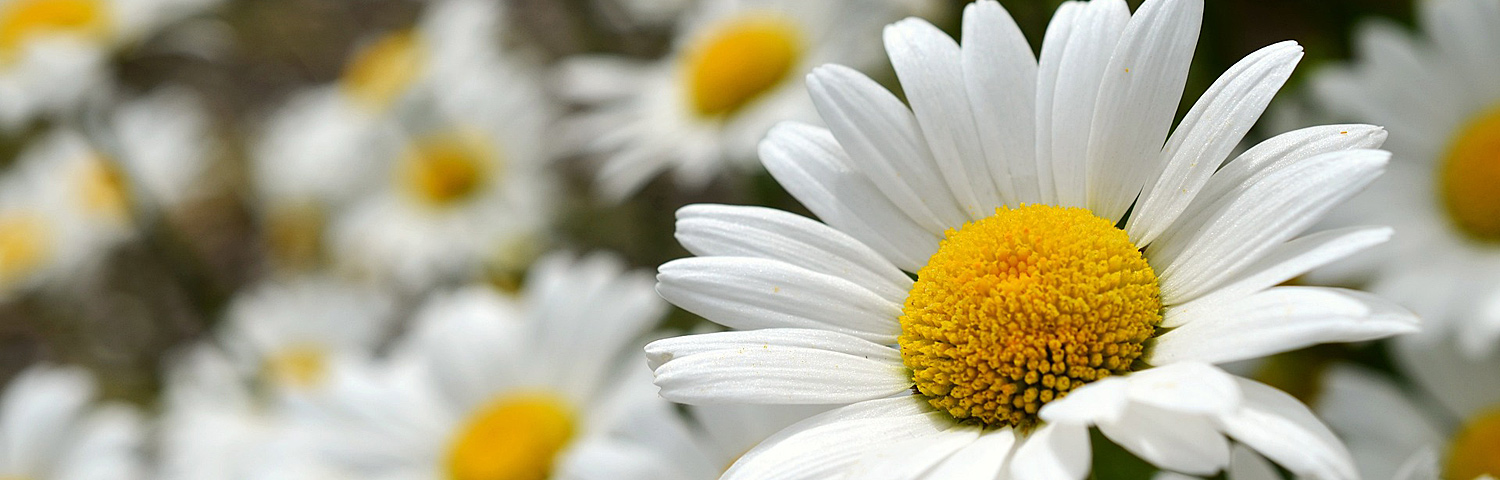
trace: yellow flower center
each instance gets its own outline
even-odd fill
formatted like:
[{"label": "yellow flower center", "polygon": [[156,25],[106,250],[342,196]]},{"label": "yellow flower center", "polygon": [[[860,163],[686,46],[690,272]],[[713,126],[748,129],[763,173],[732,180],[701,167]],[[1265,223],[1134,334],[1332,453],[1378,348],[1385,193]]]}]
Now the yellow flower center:
[{"label": "yellow flower center", "polygon": [[94,157],[87,160],[79,172],[78,192],[85,208],[93,214],[112,220],[122,220],[128,217],[130,204],[130,196],[126,177],[116,164],[106,158]]},{"label": "yellow flower center", "polygon": [[1445,478],[1456,480],[1466,480],[1478,478],[1485,475],[1500,478],[1500,409],[1494,409],[1474,419],[1463,427],[1451,442],[1445,467]]},{"label": "yellow flower center", "polygon": [[1500,106],[1476,117],[1464,128],[1449,147],[1440,175],[1440,187],[1442,198],[1450,217],[1460,229],[1474,238],[1486,241],[1500,241],[1500,178]]},{"label": "yellow flower center", "polygon": [[1157,276],[1126,233],[1084,209],[1033,205],[998,209],[995,215],[949,231],[939,250],[920,271],[904,305],[899,342],[905,365],[912,370],[915,388],[933,406],[964,422],[1029,429],[1036,425],[1039,408],[1086,383],[1129,370],[1162,319]]},{"label": "yellow flower center", "polygon": [[493,149],[478,135],[466,133],[433,136],[417,142],[407,156],[402,174],[409,190],[414,196],[431,206],[444,207],[469,199],[491,180],[497,157]]},{"label": "yellow flower center", "polygon": [[20,214],[10,214],[0,218],[0,282],[6,282],[11,279],[25,275],[33,271],[44,262],[50,250],[49,246],[50,234],[45,222],[36,216]]},{"label": "yellow flower center", "polygon": [[0,59],[6,62],[13,61],[27,42],[35,36],[55,34],[68,34],[90,39],[104,38],[109,32],[109,6],[104,0],[18,0],[5,3],[5,7],[0,7]]},{"label": "yellow flower center", "polygon": [[731,114],[772,89],[787,78],[799,61],[803,51],[803,39],[795,23],[788,19],[766,15],[755,15],[731,20],[721,24],[687,53],[685,68],[691,104],[696,113],[704,117],[719,117]]},{"label": "yellow flower center", "polygon": [[304,344],[286,347],[268,356],[265,361],[264,374],[272,384],[300,389],[307,389],[319,386],[327,375],[328,361],[326,350],[317,346]]},{"label": "yellow flower center", "polygon": [[551,473],[555,459],[572,437],[575,427],[573,412],[559,397],[543,393],[505,395],[479,411],[459,431],[452,444],[447,461],[449,480],[545,480]]},{"label": "yellow flower center", "polygon": [[374,108],[382,108],[389,105],[415,81],[424,64],[420,38],[412,31],[400,31],[386,36],[363,48],[352,57],[345,69],[342,79],[342,86],[349,95]]}]

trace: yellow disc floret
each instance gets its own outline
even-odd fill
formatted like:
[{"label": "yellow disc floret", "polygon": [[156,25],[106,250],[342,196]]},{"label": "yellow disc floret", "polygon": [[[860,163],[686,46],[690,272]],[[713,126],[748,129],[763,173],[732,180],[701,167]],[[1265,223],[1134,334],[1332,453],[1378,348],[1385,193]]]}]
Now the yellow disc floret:
[{"label": "yellow disc floret", "polygon": [[105,37],[109,30],[109,8],[104,0],[18,0],[5,3],[0,9],[0,63],[14,61],[27,41],[34,38],[47,35],[71,35],[91,40]]},{"label": "yellow disc floret", "polygon": [[279,386],[297,389],[311,389],[321,384],[327,375],[328,367],[328,355],[325,349],[313,344],[298,344],[283,348],[271,354],[266,358],[263,373],[266,379]]},{"label": "yellow disc floret", "polygon": [[1474,479],[1486,475],[1493,477],[1500,477],[1500,409],[1495,409],[1477,417],[1464,426],[1453,439],[1450,445],[1443,478],[1458,480]]},{"label": "yellow disc floret", "polygon": [[478,412],[460,429],[451,446],[447,461],[448,476],[450,480],[545,480],[551,473],[554,461],[574,434],[574,413],[561,399],[549,394],[530,393],[503,396]]},{"label": "yellow disc floret", "polygon": [[1157,276],[1123,230],[1083,209],[1034,205],[999,209],[994,216],[949,231],[940,248],[918,274],[903,309],[899,342],[904,362],[912,371],[916,390],[934,406],[960,420],[991,426],[1034,427],[1040,407],[1086,383],[1129,370],[1162,319]]},{"label": "yellow disc floret", "polygon": [[0,215],[0,288],[20,277],[32,272],[44,263],[51,249],[52,238],[47,223],[38,215],[12,213]]},{"label": "yellow disc floret", "polygon": [[412,31],[400,31],[385,36],[358,51],[351,59],[346,67],[341,81],[344,88],[351,96],[374,108],[383,108],[391,103],[416,80],[424,64],[420,38]]},{"label": "yellow disc floret", "polygon": [[1443,202],[1450,217],[1460,230],[1479,240],[1488,241],[1500,241],[1500,186],[1500,135],[1500,106],[1476,117],[1463,129],[1450,146],[1440,174],[1440,189]]},{"label": "yellow disc floret", "polygon": [[685,66],[690,103],[698,115],[705,117],[717,117],[733,113],[787,79],[802,55],[803,41],[799,30],[792,21],[772,15],[753,15],[724,22],[715,28],[687,54]]},{"label": "yellow disc floret", "polygon": [[495,165],[495,153],[480,136],[469,132],[433,135],[417,142],[407,156],[403,176],[410,192],[428,205],[440,207],[456,204],[469,199],[491,179]]}]

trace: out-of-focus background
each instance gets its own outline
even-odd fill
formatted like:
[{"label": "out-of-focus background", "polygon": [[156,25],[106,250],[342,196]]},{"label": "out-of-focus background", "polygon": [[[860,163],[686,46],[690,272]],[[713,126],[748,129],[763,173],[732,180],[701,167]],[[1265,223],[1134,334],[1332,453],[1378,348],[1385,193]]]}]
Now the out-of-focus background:
[{"label": "out-of-focus background", "polygon": [[[124,211],[116,231],[67,234],[100,236],[81,248],[55,237],[5,251],[6,232],[0,232],[0,384],[37,362],[83,365],[101,380],[103,396],[154,409],[163,383],[163,365],[175,349],[210,335],[236,295],[267,279],[309,271],[373,278],[372,268],[347,267],[343,243],[326,238],[337,216],[358,209],[328,208],[288,219],[275,203],[283,185],[319,176],[276,164],[276,119],[319,87],[364,82],[370,90],[409,74],[399,61],[370,67],[370,54],[389,47],[390,35],[421,30],[427,2],[408,0],[262,0],[182,1],[142,0],[166,5],[137,27],[107,27],[84,36],[95,45],[61,47],[101,55],[98,65],[62,79],[18,79],[0,87],[0,101],[46,96],[45,86],[86,81],[77,100],[30,107],[8,114],[0,140],[0,190],[30,182],[68,182],[31,167],[28,158],[51,156],[53,143],[91,145],[105,159],[104,187]],[[508,0],[492,41],[542,86],[521,96],[559,112],[534,132],[520,132],[543,146],[542,167],[558,177],[548,220],[529,226],[528,242],[482,268],[484,277],[507,289],[523,282],[524,260],[552,250],[619,252],[631,266],[652,270],[664,261],[688,255],[673,238],[673,212],[684,204],[704,202],[762,205],[807,213],[766,174],[754,169],[726,170],[698,188],[659,175],[619,201],[600,194],[595,178],[599,156],[570,150],[558,119],[585,108],[566,98],[560,66],[579,55],[610,54],[646,61],[670,55],[679,21],[670,7],[693,1]],[[1407,0],[1210,0],[1182,111],[1227,67],[1260,47],[1291,38],[1303,43],[1308,55],[1280,98],[1300,96],[1306,75],[1326,62],[1349,58],[1355,21],[1374,16],[1409,25],[1413,8]],[[126,15],[134,0],[76,1],[49,13],[14,13],[42,0],[4,0],[0,9],[13,15],[0,23],[0,69],[21,69],[25,36],[99,20],[98,15]],[[1004,4],[1036,47],[1059,0],[1004,0]],[[1382,355],[1371,347],[1322,347],[1276,360],[1314,365],[1336,356],[1386,369]],[[411,313],[426,291],[466,281],[462,276],[430,275],[419,281],[396,280],[397,318]],[[79,257],[39,280],[5,269],[48,247]],[[911,8],[957,37],[961,1],[933,1]],[[316,158],[371,155],[355,151],[382,141],[378,133],[370,141],[304,143],[302,154]],[[336,127],[343,117],[326,115],[279,128],[296,133]],[[666,325],[690,329],[702,320],[675,309]],[[898,88],[887,66],[864,72],[893,89]],[[357,198],[389,175],[380,171],[374,183],[355,184]],[[423,110],[420,98],[402,100],[402,111]],[[371,175],[362,169],[330,172],[335,178]],[[355,254],[401,256],[401,247]],[[1274,383],[1295,392],[1298,375]],[[0,191],[0,227],[9,201]],[[114,10],[88,13],[92,2]],[[185,115],[202,121],[178,128]],[[879,48],[877,33],[862,40]],[[62,215],[40,208],[43,218]],[[434,188],[469,189],[443,183]],[[863,8],[891,2],[871,0]],[[159,174],[172,179],[137,178]]]}]

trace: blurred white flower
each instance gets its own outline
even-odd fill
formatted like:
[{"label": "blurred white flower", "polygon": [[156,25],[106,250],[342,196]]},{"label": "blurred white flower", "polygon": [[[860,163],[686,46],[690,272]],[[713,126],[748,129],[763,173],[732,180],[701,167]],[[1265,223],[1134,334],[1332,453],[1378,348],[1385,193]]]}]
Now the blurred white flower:
[{"label": "blurred white flower", "polygon": [[128,480],[145,478],[145,460],[143,454],[144,422],[138,411],[123,404],[96,404],[94,378],[78,367],[30,366],[11,381],[0,398],[0,445],[5,446],[0,456],[0,477],[34,480]]},{"label": "blurred white flower", "polygon": [[572,446],[609,433],[642,401],[656,401],[641,365],[627,360],[644,333],[660,320],[665,306],[652,290],[650,276],[643,272],[625,272],[619,259],[595,254],[576,261],[560,255],[541,259],[533,269],[520,298],[510,298],[484,285],[434,295],[417,315],[415,324],[386,365],[338,370],[326,405],[312,417],[328,434],[321,447],[328,459],[367,477],[423,479],[476,480],[499,478],[546,478],[549,472],[563,478],[598,459],[575,456]]},{"label": "blurred white flower", "polygon": [[1123,0],[1064,3],[1048,26],[1039,61],[1009,14],[993,0],[967,5],[962,45],[926,21],[907,19],[885,29],[885,45],[910,107],[862,73],[835,64],[812,70],[807,87],[828,129],[790,122],[773,128],[758,150],[769,173],[823,222],[768,208],[694,204],[678,211],[677,239],[696,256],[660,266],[657,291],[673,304],[736,330],[655,341],[645,349],[663,398],[689,404],[817,404],[842,406],[784,430],[740,458],[725,479],[867,478],[1082,479],[1091,469],[1090,428],[1160,469],[1209,476],[1229,465],[1232,441],[1243,444],[1299,476],[1348,479],[1358,476],[1344,446],[1299,400],[1270,386],[1224,372],[1215,365],[1331,342],[1365,341],[1418,330],[1414,315],[1372,294],[1332,288],[1276,285],[1390,237],[1390,229],[1366,227],[1300,235],[1329,209],[1377,178],[1387,161],[1376,126],[1324,126],[1290,132],[1261,143],[1219,168],[1290,76],[1303,51],[1292,41],[1254,51],[1222,75],[1172,129],[1204,13],[1202,0],[1147,0],[1133,15]]},{"label": "blurred white flower", "polygon": [[254,377],[274,391],[294,394],[320,391],[327,387],[329,373],[337,362],[363,361],[373,357],[378,346],[390,333],[394,316],[395,298],[378,289],[325,277],[303,276],[281,280],[273,280],[240,293],[229,306],[219,338],[241,375]]},{"label": "blurred white flower", "polygon": [[1500,4],[1492,0],[1428,0],[1417,2],[1420,36],[1387,22],[1365,22],[1355,37],[1357,61],[1323,70],[1311,82],[1324,107],[1343,117],[1383,124],[1392,132],[1386,147],[1396,155],[1387,175],[1329,217],[1336,224],[1390,224],[1399,233],[1390,244],[1362,256],[1354,267],[1325,272],[1332,279],[1371,279],[1369,289],[1410,307],[1424,318],[1434,335],[1456,338],[1464,351],[1478,359],[1500,349],[1500,187],[1500,162],[1494,161],[1500,149],[1500,83],[1493,80],[1500,77]]},{"label": "blurred white flower", "polygon": [[205,175],[217,153],[218,144],[212,134],[207,114],[197,95],[182,87],[163,87],[145,96],[119,105],[111,114],[108,129],[95,135],[109,145],[136,194],[141,198],[140,207],[150,209],[171,209],[208,191]]},{"label": "blurred white flower", "polygon": [[61,115],[77,108],[87,99],[107,96],[114,86],[108,79],[108,59],[116,49],[140,41],[162,26],[213,6],[222,0],[7,0],[0,3],[0,131],[17,128],[38,115]]},{"label": "blurred white flower", "polygon": [[900,16],[884,4],[853,0],[806,1],[792,0],[708,0],[698,4],[680,23],[673,50],[667,57],[650,63],[609,56],[584,56],[568,60],[558,73],[565,98],[593,107],[569,122],[569,140],[581,151],[603,161],[595,179],[605,196],[617,200],[629,196],[663,171],[671,170],[680,186],[700,189],[726,168],[755,169],[754,145],[777,121],[788,120],[817,120],[801,78],[815,66],[833,61],[868,70],[879,65],[878,43],[871,42],[880,26]]}]

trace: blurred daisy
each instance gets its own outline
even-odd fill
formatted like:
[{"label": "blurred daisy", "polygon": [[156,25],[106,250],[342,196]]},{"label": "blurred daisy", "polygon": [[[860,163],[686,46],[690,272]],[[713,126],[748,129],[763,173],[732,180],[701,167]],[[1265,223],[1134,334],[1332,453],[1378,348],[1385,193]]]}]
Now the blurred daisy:
[{"label": "blurred daisy", "polygon": [[319,465],[310,453],[308,429],[284,411],[268,405],[252,391],[251,385],[225,354],[210,344],[199,344],[190,348],[168,365],[167,378],[162,397],[163,411],[160,417],[157,478],[168,480],[191,480],[208,478],[229,480],[272,479],[321,479],[342,478],[330,467]]},{"label": "blurred daisy", "polygon": [[553,185],[545,140],[553,114],[530,75],[498,60],[472,64],[469,72],[457,73],[432,84],[425,108],[414,108],[401,117],[406,134],[397,137],[401,145],[389,151],[385,184],[352,206],[338,218],[333,226],[333,252],[338,263],[350,270],[410,287],[422,287],[444,279],[474,279],[488,267],[519,271],[540,249],[541,233],[551,218]]},{"label": "blurred daisy", "polygon": [[230,306],[220,338],[240,374],[255,377],[277,391],[290,393],[320,391],[325,387],[332,364],[342,361],[360,361],[373,355],[377,346],[386,338],[394,316],[394,299],[383,292],[372,288],[319,277],[300,277],[263,284],[240,294]]},{"label": "blurred daisy", "polygon": [[83,370],[71,367],[33,366],[23,371],[11,381],[0,398],[0,444],[6,445],[4,455],[0,455],[0,477],[42,480],[60,479],[119,480],[144,478],[144,458],[141,450],[144,431],[142,418],[135,410],[120,404],[96,405],[94,380]]},{"label": "blurred daisy", "polygon": [[1313,85],[1326,105],[1351,118],[1385,124],[1393,132],[1387,145],[1401,160],[1391,165],[1390,174],[1334,214],[1338,223],[1377,223],[1394,225],[1400,233],[1388,247],[1365,257],[1364,267],[1376,274],[1371,290],[1407,305],[1430,321],[1431,328],[1453,336],[1466,353],[1481,358],[1500,347],[1500,188],[1500,163],[1494,160],[1500,153],[1500,84],[1492,80],[1500,76],[1500,4],[1492,0],[1435,0],[1416,2],[1424,37],[1415,37],[1389,23],[1367,23],[1356,37],[1358,59],[1354,64],[1321,71]]},{"label": "blurred daisy", "polygon": [[1347,443],[1365,479],[1470,479],[1500,476],[1500,401],[1500,354],[1477,360],[1466,357],[1450,344],[1444,349],[1422,349],[1417,367],[1412,373],[1431,396],[1419,395],[1403,388],[1386,377],[1359,367],[1341,365],[1331,369],[1324,379],[1316,410]]},{"label": "blurred daisy", "polygon": [[965,9],[963,47],[926,21],[906,20],[886,28],[885,44],[911,108],[868,78],[842,66],[819,67],[808,78],[808,88],[829,129],[793,123],[774,128],[759,149],[767,170],[824,223],[766,208],[702,205],[679,210],[676,236],[695,257],[662,265],[657,291],[674,304],[738,331],[654,341],[646,352],[664,398],[688,404],[734,403],[847,405],[789,427],[743,456],[725,479],[889,476],[893,478],[1085,478],[1090,468],[1089,427],[1163,470],[1210,475],[1229,463],[1232,438],[1297,474],[1319,478],[1356,477],[1344,446],[1298,400],[1272,387],[1227,373],[1212,365],[1274,354],[1318,343],[1366,340],[1415,331],[1417,320],[1405,310],[1359,291],[1276,284],[1388,238],[1389,228],[1355,228],[1298,236],[1328,210],[1380,175],[1389,154],[1377,150],[1379,128],[1353,125],[1310,128],[1271,138],[1219,168],[1291,73],[1303,52],[1289,41],[1250,54],[1212,85],[1169,136],[1202,18],[1199,0],[1147,0],[1133,16],[1122,0],[1063,4],[1049,27],[1039,62],[1007,12],[991,0]]},{"label": "blurred daisy", "polygon": [[171,209],[209,190],[204,185],[205,176],[217,147],[211,134],[209,120],[199,98],[190,91],[180,87],[163,87],[141,98],[124,103],[111,113],[108,129],[98,134],[101,143],[107,142],[137,197],[142,199],[141,207],[153,209]]},{"label": "blurred daisy", "polygon": [[564,95],[595,108],[573,121],[572,132],[587,153],[606,157],[596,181],[605,195],[616,200],[628,196],[664,170],[672,170],[680,186],[699,189],[727,167],[754,168],[754,145],[775,122],[786,119],[816,119],[800,78],[816,65],[833,61],[868,69],[879,61],[878,51],[868,40],[880,26],[898,16],[884,5],[845,0],[814,2],[783,0],[711,0],[700,3],[679,25],[677,40],[669,57],[646,65],[611,57],[587,57],[573,60],[563,68]]},{"label": "blurred daisy", "polygon": [[491,65],[505,15],[502,3],[477,0],[444,0],[429,3],[415,28],[390,32],[366,42],[352,54],[339,80],[334,84],[314,87],[297,94],[268,118],[253,149],[252,178],[262,203],[269,245],[276,259],[290,266],[308,266],[319,261],[326,229],[336,211],[384,181],[394,153],[402,150],[400,121],[396,117],[403,107],[430,100],[431,81],[453,82],[452,76],[475,76],[476,64]]},{"label": "blurred daisy", "polygon": [[21,126],[35,116],[63,114],[79,106],[87,98],[106,95],[109,90],[107,61],[115,49],[141,40],[164,25],[217,4],[219,0],[7,0],[0,3],[0,130],[10,130]]},{"label": "blurred daisy", "polygon": [[0,179],[0,300],[12,294],[49,281],[56,274],[62,271],[58,246],[55,242],[62,233],[62,227],[53,206],[41,201],[34,188],[14,175],[9,175]]},{"label": "blurred daisy", "polygon": [[626,273],[618,259],[597,255],[576,261],[557,256],[541,260],[533,270],[521,298],[513,299],[482,285],[435,296],[419,312],[413,330],[386,367],[340,370],[332,400],[319,415],[330,436],[323,444],[328,457],[367,477],[460,480],[563,478],[592,459],[572,457],[570,446],[604,434],[639,401],[653,401],[648,381],[627,375],[625,355],[665,312],[645,273]]}]

